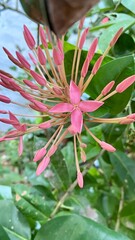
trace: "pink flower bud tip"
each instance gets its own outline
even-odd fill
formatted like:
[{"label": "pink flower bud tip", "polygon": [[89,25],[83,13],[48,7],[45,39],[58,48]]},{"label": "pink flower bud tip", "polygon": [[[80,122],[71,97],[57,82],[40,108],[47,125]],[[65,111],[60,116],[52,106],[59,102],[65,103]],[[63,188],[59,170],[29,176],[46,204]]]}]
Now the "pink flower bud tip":
[{"label": "pink flower bud tip", "polygon": [[85,19],[85,16],[80,20],[79,25],[79,26],[80,31],[83,27]]},{"label": "pink flower bud tip", "polygon": [[110,47],[114,46],[118,39],[122,33],[123,32],[123,28],[120,28],[117,32],[113,38],[110,43]]},{"label": "pink flower bud tip", "polygon": [[50,159],[49,157],[45,157],[40,163],[38,166],[36,173],[37,176],[39,176],[47,167],[49,165]]},{"label": "pink flower bud tip", "polygon": [[40,47],[38,47],[38,52],[37,52],[38,54],[38,58],[41,65],[46,65],[46,58],[44,54],[44,53]]},{"label": "pink flower bud tip", "polygon": [[40,25],[39,32],[40,36],[42,44],[43,44],[46,49],[48,46],[46,39],[45,33],[42,27]]},{"label": "pink flower bud tip", "polygon": [[113,152],[117,150],[111,145],[103,141],[101,141],[100,144],[101,148],[102,148],[110,152]]},{"label": "pink flower bud tip", "polygon": [[87,57],[86,60],[85,60],[81,71],[81,75],[84,79],[88,71],[89,65],[89,59]]},{"label": "pink flower bud tip", "polygon": [[42,123],[39,125],[39,128],[44,129],[50,128],[51,126],[51,122],[49,121]]},{"label": "pink flower bud tip", "polygon": [[40,149],[36,152],[36,153],[34,157],[33,161],[36,162],[43,158],[46,153],[46,149],[44,147]]},{"label": "pink flower bud tip", "polygon": [[77,175],[77,182],[79,187],[82,188],[83,188],[83,176],[81,172],[78,172]]},{"label": "pink flower bud tip", "polygon": [[63,58],[63,57],[60,50],[55,48],[53,50],[53,57],[55,64],[59,66],[60,65],[62,64]]},{"label": "pink flower bud tip", "polygon": [[130,124],[134,122],[135,120],[130,118],[125,118],[127,119],[123,119],[118,123],[123,124]]},{"label": "pink flower bud tip", "polygon": [[135,113],[128,115],[127,118],[135,120]]},{"label": "pink flower bud tip", "polygon": [[19,61],[20,61],[24,68],[28,69],[29,70],[31,66],[30,65],[28,62],[20,52],[16,51],[16,55]]},{"label": "pink flower bud tip", "polygon": [[94,75],[96,74],[100,67],[103,60],[103,56],[100,56],[94,65],[94,66],[91,73]]},{"label": "pink flower bud tip", "polygon": [[0,95],[0,101],[6,103],[10,103],[11,102],[10,98],[7,97],[3,95]]},{"label": "pink flower bud tip", "polygon": [[102,19],[101,23],[103,24],[109,21],[109,19],[110,18],[106,17]]},{"label": "pink flower bud tip", "polygon": [[118,93],[122,93],[123,92],[135,82],[135,75],[133,75],[127,78],[119,84],[117,85],[116,90]]},{"label": "pink flower bud tip", "polygon": [[46,86],[46,82],[47,83],[45,78],[36,72],[32,70],[31,69],[30,73],[32,76],[37,82],[38,83],[42,86]]},{"label": "pink flower bud tip", "polygon": [[89,32],[89,28],[86,28],[83,32],[80,39],[79,46],[78,45],[79,49],[82,49],[88,33]]},{"label": "pink flower bud tip", "polygon": [[107,95],[111,90],[113,87],[115,83],[115,81],[111,81],[111,82],[107,84],[104,88],[101,93],[103,96]]},{"label": "pink flower bud tip", "polygon": [[58,146],[55,145],[51,146],[51,148],[49,150],[47,155],[50,157],[56,152],[57,148],[57,147]]},{"label": "pink flower bud tip", "polygon": [[24,30],[23,34],[24,32],[24,37],[26,42],[28,46],[31,50],[35,47],[35,41],[33,36],[27,27],[24,25]]}]

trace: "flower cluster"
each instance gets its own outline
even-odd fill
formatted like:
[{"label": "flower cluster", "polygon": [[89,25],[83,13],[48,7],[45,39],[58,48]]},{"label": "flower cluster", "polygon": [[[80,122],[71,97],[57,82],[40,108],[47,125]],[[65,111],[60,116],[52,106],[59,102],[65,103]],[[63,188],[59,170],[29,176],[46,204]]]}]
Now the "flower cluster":
[{"label": "flower cluster", "polygon": [[[91,61],[95,53],[98,42],[97,37],[92,43],[89,49],[81,70],[81,76],[79,77],[78,72],[82,49],[89,30],[88,28],[83,30],[82,31],[84,18],[79,24],[77,41],[74,53],[70,82],[67,79],[64,64],[64,49],[63,51],[64,38],[56,40],[56,46],[54,46],[47,32],[40,26],[40,30],[39,32],[42,46],[36,46],[34,38],[28,28],[24,25],[24,37],[27,44],[32,53],[28,54],[36,70],[32,70],[30,64],[20,52],[16,52],[16,57],[14,57],[5,47],[4,50],[10,60],[19,67],[23,69],[28,74],[29,79],[18,80],[9,74],[3,71],[0,71],[0,85],[9,90],[19,93],[23,98],[28,100],[28,104],[24,106],[29,110],[30,108],[41,113],[43,117],[47,117],[47,121],[37,124],[21,123],[18,119],[16,113],[0,110],[1,115],[7,115],[7,118],[1,117],[0,122],[11,125],[15,129],[8,131],[4,136],[0,137],[0,141],[10,140],[19,138],[19,155],[21,155],[23,151],[23,135],[33,132],[53,127],[56,127],[56,130],[44,147],[38,150],[35,155],[33,161],[35,162],[39,161],[36,173],[38,177],[43,172],[49,164],[51,156],[55,153],[58,147],[65,137],[69,134],[73,137],[75,158],[77,173],[77,180],[78,184],[82,189],[83,185],[83,177],[79,165],[79,156],[81,156],[81,160],[85,163],[86,157],[85,150],[86,144],[82,142],[81,134],[82,130],[86,130],[99,145],[104,149],[110,152],[114,152],[116,149],[111,145],[97,138],[88,127],[88,122],[105,123],[114,123],[127,124],[135,121],[135,113],[121,118],[116,118],[110,119],[93,117],[90,113],[97,110],[104,104],[105,100],[118,93],[119,94],[126,90],[129,86],[135,82],[135,75],[131,76],[127,78],[116,86],[115,85],[115,81],[112,81],[103,88],[99,96],[94,100],[83,100],[83,94],[100,67],[104,58],[121,34],[124,29],[120,29],[113,38],[103,55],[99,57],[95,63],[89,77],[88,74],[88,69]],[[0,101],[10,105],[10,103],[20,105],[20,103],[11,100],[8,96],[0,95]],[[48,46],[48,41],[52,48],[52,57]],[[49,69],[48,71],[47,64],[49,64]],[[78,155],[78,150],[81,153]]]}]

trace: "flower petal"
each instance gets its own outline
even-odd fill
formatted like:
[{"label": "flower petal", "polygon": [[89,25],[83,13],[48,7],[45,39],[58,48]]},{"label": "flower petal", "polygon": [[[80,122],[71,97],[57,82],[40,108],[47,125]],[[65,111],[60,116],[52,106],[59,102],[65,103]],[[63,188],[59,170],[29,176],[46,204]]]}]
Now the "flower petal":
[{"label": "flower petal", "polygon": [[78,109],[76,109],[72,111],[71,116],[71,123],[73,127],[74,130],[75,128],[76,132],[81,133],[83,124],[83,117],[82,112]]},{"label": "flower petal", "polygon": [[69,92],[70,96],[70,100],[72,104],[78,104],[80,102],[81,92],[78,86],[71,80],[70,85],[70,91]]},{"label": "flower petal", "polygon": [[70,112],[74,109],[73,108],[72,104],[66,103],[61,103],[57,104],[48,111],[51,113],[59,113]]},{"label": "flower petal", "polygon": [[96,110],[104,104],[105,103],[98,101],[91,100],[87,101],[81,101],[79,105],[81,111],[86,112],[92,112]]}]

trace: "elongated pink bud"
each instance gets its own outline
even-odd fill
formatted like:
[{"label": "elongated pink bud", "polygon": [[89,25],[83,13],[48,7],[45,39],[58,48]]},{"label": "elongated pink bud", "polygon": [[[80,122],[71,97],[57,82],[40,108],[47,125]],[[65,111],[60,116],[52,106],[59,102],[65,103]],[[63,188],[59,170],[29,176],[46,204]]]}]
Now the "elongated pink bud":
[{"label": "elongated pink bud", "polygon": [[85,16],[80,20],[79,25],[79,26],[80,31],[83,27],[85,19]]},{"label": "elongated pink bud", "polygon": [[24,32],[23,32],[25,40],[28,46],[31,50],[34,49],[35,45],[36,44],[33,36],[27,27],[24,25]]},{"label": "elongated pink bud", "polygon": [[81,77],[85,78],[86,75],[88,71],[89,65],[89,59],[87,57],[86,60],[84,62],[81,72]]},{"label": "elongated pink bud", "polygon": [[41,65],[46,65],[46,58],[44,53],[40,47],[38,45],[38,53],[37,51],[38,55],[38,59]]},{"label": "elongated pink bud", "polygon": [[81,142],[80,145],[81,148],[86,148],[88,146],[86,144]]},{"label": "elongated pink bud", "polygon": [[30,108],[39,112],[42,112],[41,109],[34,104],[29,104],[29,106]]},{"label": "elongated pink bud", "polygon": [[49,157],[45,157],[40,163],[38,166],[36,173],[37,177],[38,176],[46,169],[50,162],[50,158]]},{"label": "elongated pink bud", "polygon": [[25,79],[23,81],[26,85],[32,89],[37,90],[39,89],[39,87],[29,80]]},{"label": "elongated pink bud", "polygon": [[81,158],[83,162],[86,162],[86,154],[83,150],[82,148],[81,151]]},{"label": "elongated pink bud", "polygon": [[3,95],[0,95],[0,101],[6,103],[10,103],[11,102],[10,98],[7,97]]},{"label": "elongated pink bud", "polygon": [[0,122],[2,122],[6,124],[8,124],[15,125],[16,123],[17,122],[9,119],[4,118],[0,118]]},{"label": "elongated pink bud", "polygon": [[42,27],[40,25],[39,32],[40,36],[42,44],[43,44],[46,49],[48,46],[46,39],[45,33]]},{"label": "elongated pink bud", "polygon": [[64,59],[64,55],[62,41],[59,39],[58,38],[57,45],[61,53],[63,59]]},{"label": "elongated pink bud", "polygon": [[16,51],[16,55],[19,61],[20,61],[24,68],[25,68],[29,70],[31,66],[30,65],[23,55],[19,52]]},{"label": "elongated pink bud", "polygon": [[7,114],[8,112],[4,110],[0,110],[0,114]]},{"label": "elongated pink bud", "polygon": [[23,65],[10,53],[4,46],[3,49],[7,55],[10,60],[16,65],[21,68],[23,68]]},{"label": "elongated pink bud", "polygon": [[117,85],[116,90],[118,93],[122,93],[123,92],[135,82],[135,75],[134,75],[132,76],[131,76],[122,81],[121,83]]},{"label": "elongated pink bud", "polygon": [[29,56],[34,65],[37,65],[37,61],[31,53],[29,53]]},{"label": "elongated pink bud", "polygon": [[94,66],[91,73],[94,75],[96,74],[100,67],[103,60],[103,58],[104,57],[100,56],[94,65]]},{"label": "elongated pink bud", "polygon": [[118,123],[121,124],[130,124],[134,122],[135,120],[130,118],[125,118],[127,119],[123,119]]},{"label": "elongated pink bud", "polygon": [[15,115],[11,112],[9,110],[9,114],[10,120],[16,121],[17,125],[19,122],[19,126],[20,125],[19,121]]},{"label": "elongated pink bud", "polygon": [[77,182],[79,187],[82,188],[83,188],[83,176],[81,172],[78,172],[77,175]]},{"label": "elongated pink bud", "polygon": [[24,91],[20,91],[21,96],[22,96],[29,101],[32,102],[34,101],[34,99],[31,95]]},{"label": "elongated pink bud", "polygon": [[46,149],[44,147],[40,149],[36,152],[36,153],[34,157],[33,161],[36,162],[42,159],[46,153]]},{"label": "elongated pink bud", "polygon": [[4,75],[5,76],[11,78],[12,78],[14,77],[10,74],[2,70],[0,70],[0,74]]},{"label": "elongated pink bud", "polygon": [[60,65],[62,64],[63,58],[60,50],[55,48],[53,50],[53,57],[55,64],[59,66]]},{"label": "elongated pink bud", "polygon": [[37,126],[42,129],[46,129],[51,127],[51,122],[49,121],[42,123]]},{"label": "elongated pink bud", "polygon": [[31,69],[30,73],[35,80],[42,86],[46,86],[46,82],[47,83],[45,78],[43,77],[39,74],[32,70]]},{"label": "elongated pink bud", "polygon": [[111,145],[103,141],[102,141],[99,143],[101,147],[102,148],[110,152],[113,152],[117,150]]},{"label": "elongated pink bud", "polygon": [[123,28],[120,28],[117,32],[113,38],[110,43],[110,47],[114,46],[118,39],[122,33],[123,32]]},{"label": "elongated pink bud", "polygon": [[40,102],[36,100],[34,100],[33,103],[39,108],[41,112],[46,112],[48,110],[44,103]]},{"label": "elongated pink bud", "polygon": [[57,148],[57,146],[56,145],[52,145],[50,149],[49,150],[47,155],[50,157],[56,152]]},{"label": "elongated pink bud", "polygon": [[98,40],[99,39],[95,38],[92,43],[90,47],[88,52],[87,57],[89,59],[89,63],[90,62],[94,55],[98,44]]},{"label": "elongated pink bud", "polygon": [[135,120],[135,113],[131,114],[126,117],[134,120]]},{"label": "elongated pink bud", "polygon": [[80,39],[78,47],[80,49],[82,49],[88,33],[89,32],[89,28],[86,28],[83,32]]},{"label": "elongated pink bud", "polygon": [[103,89],[101,93],[103,96],[107,95],[109,93],[113,87],[115,83],[115,81],[112,81],[106,85]]},{"label": "elongated pink bud", "polygon": [[19,156],[21,156],[23,152],[23,136],[20,136],[19,142],[18,151]]},{"label": "elongated pink bud", "polygon": [[58,95],[62,95],[62,91],[59,87],[55,86],[54,88],[53,86],[53,91]]}]

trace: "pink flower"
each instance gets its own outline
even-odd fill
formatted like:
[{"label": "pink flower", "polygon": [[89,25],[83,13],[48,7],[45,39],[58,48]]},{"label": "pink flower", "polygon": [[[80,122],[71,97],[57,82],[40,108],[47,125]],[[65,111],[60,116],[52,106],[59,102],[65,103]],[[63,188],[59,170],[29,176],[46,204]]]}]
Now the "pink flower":
[{"label": "pink flower", "polygon": [[50,113],[60,113],[71,112],[71,123],[73,128],[77,133],[81,133],[83,124],[83,113],[88,112],[92,112],[96,110],[103,105],[103,102],[97,101],[91,101],[93,100],[85,101],[81,101],[81,92],[78,86],[72,81],[70,82],[69,95],[70,103],[61,103],[56,105],[49,110]]}]

